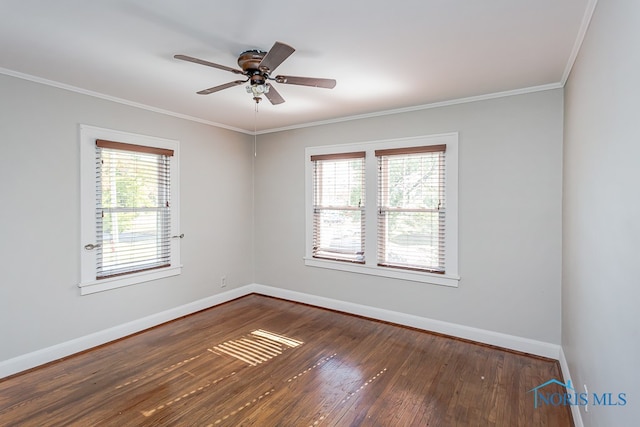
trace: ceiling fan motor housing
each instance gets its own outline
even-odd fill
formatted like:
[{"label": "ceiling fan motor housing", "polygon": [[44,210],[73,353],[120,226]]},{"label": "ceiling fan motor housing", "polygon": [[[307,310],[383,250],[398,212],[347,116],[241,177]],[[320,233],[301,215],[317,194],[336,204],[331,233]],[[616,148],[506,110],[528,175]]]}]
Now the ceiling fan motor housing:
[{"label": "ceiling fan motor housing", "polygon": [[250,80],[250,84],[253,85],[264,85],[266,81],[266,80],[265,76],[261,73],[257,72],[256,74],[251,75]]},{"label": "ceiling fan motor housing", "polygon": [[257,71],[261,71],[259,67],[261,62],[267,53],[263,51],[257,50],[249,50],[240,54],[237,61],[238,65],[242,68],[243,71],[251,73]]}]

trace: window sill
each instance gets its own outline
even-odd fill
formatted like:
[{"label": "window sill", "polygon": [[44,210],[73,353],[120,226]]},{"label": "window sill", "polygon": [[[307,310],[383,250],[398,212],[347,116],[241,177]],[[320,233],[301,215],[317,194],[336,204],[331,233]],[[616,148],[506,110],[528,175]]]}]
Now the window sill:
[{"label": "window sill", "polygon": [[81,295],[87,295],[108,290],[129,286],[150,281],[156,280],[181,274],[182,266],[176,267],[166,267],[166,268],[131,274],[128,275],[98,280],[78,284]]},{"label": "window sill", "polygon": [[318,259],[305,257],[304,260],[306,266],[317,267],[350,272],[391,278],[451,287],[458,287],[459,276],[412,271],[403,270],[377,266],[373,266],[344,262]]}]

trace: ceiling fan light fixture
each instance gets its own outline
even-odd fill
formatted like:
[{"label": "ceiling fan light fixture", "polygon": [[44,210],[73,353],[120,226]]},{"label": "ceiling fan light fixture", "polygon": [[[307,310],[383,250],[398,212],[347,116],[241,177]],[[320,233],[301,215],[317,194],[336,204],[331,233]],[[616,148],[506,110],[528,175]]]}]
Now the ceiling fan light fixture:
[{"label": "ceiling fan light fixture", "polygon": [[270,88],[270,85],[264,84],[254,84],[246,86],[246,90],[248,94],[249,93],[253,96],[253,100],[257,103],[261,101],[261,96],[268,93]]},{"label": "ceiling fan light fixture", "polygon": [[246,88],[247,92],[252,94],[256,96],[260,96],[261,95],[269,92],[269,85],[263,84],[253,84],[255,85],[250,85],[246,86]]}]

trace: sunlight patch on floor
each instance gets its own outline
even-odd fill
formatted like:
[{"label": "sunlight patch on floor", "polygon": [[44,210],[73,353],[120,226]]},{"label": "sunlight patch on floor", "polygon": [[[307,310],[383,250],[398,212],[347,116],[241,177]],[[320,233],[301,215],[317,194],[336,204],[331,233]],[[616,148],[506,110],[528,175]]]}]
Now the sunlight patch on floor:
[{"label": "sunlight patch on floor", "polygon": [[238,339],[227,341],[208,349],[211,353],[228,355],[252,366],[256,366],[269,360],[279,355],[288,348],[294,348],[303,344],[303,342],[269,331],[258,329]]}]

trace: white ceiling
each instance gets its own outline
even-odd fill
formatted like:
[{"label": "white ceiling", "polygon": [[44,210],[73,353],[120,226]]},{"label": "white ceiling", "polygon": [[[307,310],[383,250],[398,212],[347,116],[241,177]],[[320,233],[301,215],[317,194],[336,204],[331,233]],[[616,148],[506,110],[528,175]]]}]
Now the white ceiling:
[{"label": "white ceiling", "polygon": [[[66,87],[251,133],[286,128],[356,116],[360,116],[512,91],[533,90],[563,86],[596,0],[327,0],[316,2],[297,0],[55,0],[0,0],[0,72]],[[238,53],[250,49],[269,50],[275,41],[285,42],[297,50],[273,73],[337,79],[335,90],[272,83],[287,102],[273,107],[266,99],[260,103],[257,117],[251,97],[241,85],[209,95],[196,95],[199,90],[236,80],[239,76],[225,71],[174,59],[173,54],[184,54],[235,68]]]}]

